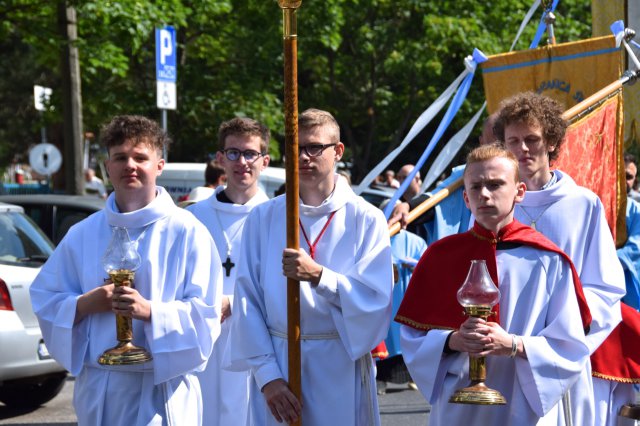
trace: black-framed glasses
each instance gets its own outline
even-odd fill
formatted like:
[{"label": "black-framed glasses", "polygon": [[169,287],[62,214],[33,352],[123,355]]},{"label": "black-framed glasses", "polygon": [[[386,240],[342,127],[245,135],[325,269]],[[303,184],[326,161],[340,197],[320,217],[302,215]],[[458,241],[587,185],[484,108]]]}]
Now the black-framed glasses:
[{"label": "black-framed glasses", "polygon": [[309,157],[317,157],[322,155],[323,151],[327,148],[332,147],[337,145],[337,143],[333,143],[329,144],[308,144],[303,146],[299,146],[299,156],[303,152]]},{"label": "black-framed glasses", "polygon": [[266,155],[262,153],[254,150],[247,150],[241,151],[237,149],[233,148],[229,148],[221,151],[225,154],[225,157],[230,161],[235,161],[239,160],[240,156],[244,157],[244,158],[247,163],[251,163],[257,160],[261,156]]}]

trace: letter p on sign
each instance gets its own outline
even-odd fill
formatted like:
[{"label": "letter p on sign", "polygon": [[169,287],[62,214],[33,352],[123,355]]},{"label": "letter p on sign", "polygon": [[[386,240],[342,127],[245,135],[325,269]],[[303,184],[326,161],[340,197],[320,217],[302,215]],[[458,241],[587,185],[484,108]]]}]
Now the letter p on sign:
[{"label": "letter p on sign", "polygon": [[167,57],[170,58],[173,54],[173,41],[170,32],[165,29],[160,29],[160,60],[162,65],[167,65]]},{"label": "letter p on sign", "polygon": [[170,26],[162,28],[156,28],[156,80],[175,83],[177,75],[176,58],[176,33],[174,28]]}]

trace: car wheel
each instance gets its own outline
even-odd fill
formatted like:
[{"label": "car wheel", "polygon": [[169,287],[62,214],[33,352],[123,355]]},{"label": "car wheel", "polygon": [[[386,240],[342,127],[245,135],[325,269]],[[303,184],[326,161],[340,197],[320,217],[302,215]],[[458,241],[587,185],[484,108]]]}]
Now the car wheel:
[{"label": "car wheel", "polygon": [[0,401],[9,407],[22,408],[32,408],[37,407],[49,401],[59,394],[63,387],[66,379],[66,373],[57,373],[49,375],[19,380],[13,380],[4,382],[0,387]]}]

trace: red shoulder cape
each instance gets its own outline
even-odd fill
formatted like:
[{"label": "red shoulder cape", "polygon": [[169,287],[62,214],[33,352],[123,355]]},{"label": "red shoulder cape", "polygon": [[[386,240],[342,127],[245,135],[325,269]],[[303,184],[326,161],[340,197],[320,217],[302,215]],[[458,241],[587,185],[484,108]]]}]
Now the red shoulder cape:
[{"label": "red shoulder cape", "polygon": [[[415,269],[395,320],[411,327],[422,330],[435,329],[458,329],[466,318],[463,309],[457,301],[457,291],[466,278],[471,260],[485,260],[490,275],[495,284],[499,287],[496,263],[496,243],[501,242],[513,242],[559,254],[570,264],[583,325],[586,331],[591,323],[591,316],[578,275],[573,264],[566,254],[540,233],[514,220],[499,231],[497,235],[485,229],[476,222],[470,231],[441,239],[430,246],[420,260]],[[493,320],[499,322],[499,306],[496,306]]]},{"label": "red shoulder cape", "polygon": [[640,383],[640,338],[640,313],[624,303],[621,303],[622,321],[612,332],[597,350],[591,355],[592,372],[593,376],[607,380],[628,383]]}]

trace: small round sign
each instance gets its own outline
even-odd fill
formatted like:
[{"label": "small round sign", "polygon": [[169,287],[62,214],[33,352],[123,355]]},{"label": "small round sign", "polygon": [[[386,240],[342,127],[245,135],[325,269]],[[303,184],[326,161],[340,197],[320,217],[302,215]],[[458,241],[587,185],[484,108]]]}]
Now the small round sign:
[{"label": "small round sign", "polygon": [[60,168],[62,163],[62,156],[59,150],[55,145],[47,143],[41,143],[32,148],[29,154],[29,162],[32,169],[42,175],[50,175],[57,172]]}]

